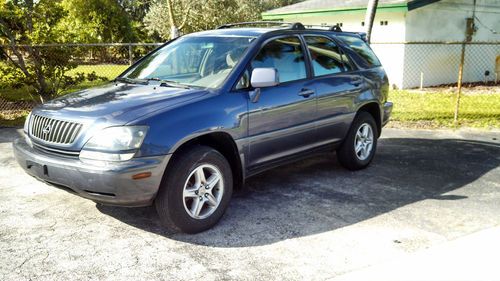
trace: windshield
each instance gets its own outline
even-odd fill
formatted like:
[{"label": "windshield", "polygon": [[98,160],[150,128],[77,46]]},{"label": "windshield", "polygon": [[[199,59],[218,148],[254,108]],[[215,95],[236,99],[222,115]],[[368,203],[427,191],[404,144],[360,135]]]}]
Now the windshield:
[{"label": "windshield", "polygon": [[230,72],[236,65],[254,38],[255,37],[225,36],[205,36],[191,37],[187,36],[179,39],[158,50],[144,59],[144,60],[127,71],[122,78],[146,80],[155,80],[184,85],[201,87],[206,88],[220,88]]}]

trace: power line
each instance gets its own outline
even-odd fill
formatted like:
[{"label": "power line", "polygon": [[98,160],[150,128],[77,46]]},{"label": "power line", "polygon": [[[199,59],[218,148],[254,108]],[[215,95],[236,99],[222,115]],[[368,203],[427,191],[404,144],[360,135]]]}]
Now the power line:
[{"label": "power line", "polygon": [[498,34],[498,32],[492,28],[489,27],[483,23],[482,24],[481,20],[476,16],[473,17],[478,21],[478,23],[481,25],[492,33],[494,34]]}]

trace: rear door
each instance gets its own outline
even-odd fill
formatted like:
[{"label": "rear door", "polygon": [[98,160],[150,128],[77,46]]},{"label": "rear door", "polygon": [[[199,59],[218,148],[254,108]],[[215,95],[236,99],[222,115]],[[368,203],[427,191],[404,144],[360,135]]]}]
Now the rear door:
[{"label": "rear door", "polygon": [[272,87],[262,88],[258,101],[254,103],[249,100],[249,133],[250,147],[248,163],[250,169],[255,169],[262,165],[287,157],[310,148],[315,139],[316,134],[314,122],[316,113],[316,105],[314,85],[308,78],[309,74],[303,44],[298,36],[286,36],[268,40],[251,63],[250,69],[272,67],[276,69],[279,75],[279,85]]},{"label": "rear door", "polygon": [[317,144],[325,144],[343,139],[349,128],[352,118],[352,106],[357,95],[361,92],[364,85],[364,80],[362,75],[356,71],[345,54],[334,40],[328,37],[320,35],[303,35],[305,40],[311,61],[313,80],[316,86],[317,102]]}]

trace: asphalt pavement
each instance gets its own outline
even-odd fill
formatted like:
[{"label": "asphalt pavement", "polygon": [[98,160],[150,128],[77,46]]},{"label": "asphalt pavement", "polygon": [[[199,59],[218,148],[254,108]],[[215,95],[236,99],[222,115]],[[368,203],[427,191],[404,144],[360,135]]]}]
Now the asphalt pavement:
[{"label": "asphalt pavement", "polygon": [[269,171],[247,180],[247,191],[237,193],[220,223],[213,229],[196,235],[174,234],[163,229],[153,208],[124,208],[103,206],[48,185],[25,174],[13,157],[11,141],[20,135],[20,130],[0,128],[0,280],[85,280],[92,279],[123,280],[127,279],[184,280],[399,280],[500,280],[500,269],[497,265],[500,255],[500,133],[468,130],[453,131],[384,129],[375,160],[369,168],[356,172],[347,171],[338,164],[333,153],[316,157]]}]

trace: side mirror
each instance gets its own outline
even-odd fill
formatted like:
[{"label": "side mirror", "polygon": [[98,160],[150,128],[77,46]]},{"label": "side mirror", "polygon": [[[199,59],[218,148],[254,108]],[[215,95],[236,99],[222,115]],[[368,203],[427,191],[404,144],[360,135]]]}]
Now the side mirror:
[{"label": "side mirror", "polygon": [[257,88],[270,87],[275,86],[279,84],[279,79],[277,71],[275,68],[256,68],[252,70],[251,81],[251,85],[253,88]]}]

